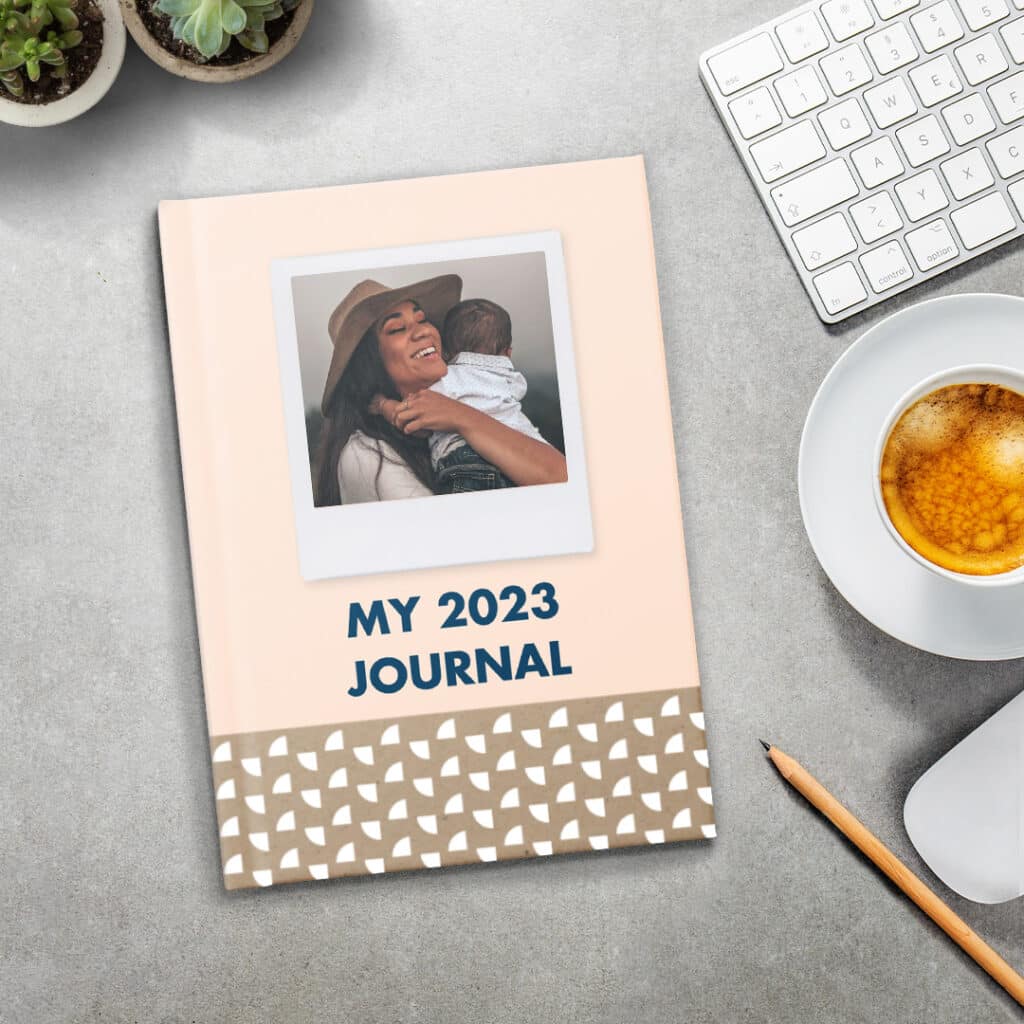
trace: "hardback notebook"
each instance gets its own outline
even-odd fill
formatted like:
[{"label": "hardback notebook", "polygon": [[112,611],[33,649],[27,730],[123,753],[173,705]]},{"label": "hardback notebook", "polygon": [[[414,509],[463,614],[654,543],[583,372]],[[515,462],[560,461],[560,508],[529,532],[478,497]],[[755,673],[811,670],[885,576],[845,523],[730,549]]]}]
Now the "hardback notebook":
[{"label": "hardback notebook", "polygon": [[715,835],[644,167],[634,158],[258,195],[160,203],[159,220],[189,532],[224,880],[228,889],[711,837]]}]

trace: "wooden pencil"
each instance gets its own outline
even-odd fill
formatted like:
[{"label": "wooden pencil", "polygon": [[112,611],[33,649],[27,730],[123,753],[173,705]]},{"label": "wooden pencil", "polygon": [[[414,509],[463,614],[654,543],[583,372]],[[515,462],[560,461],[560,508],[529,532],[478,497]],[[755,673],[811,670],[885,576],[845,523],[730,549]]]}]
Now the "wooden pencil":
[{"label": "wooden pencil", "polygon": [[1020,1004],[1024,1006],[1024,979],[986,943],[847,809],[795,760],[777,748],[761,740],[762,745],[781,776],[818,810],[892,882]]}]

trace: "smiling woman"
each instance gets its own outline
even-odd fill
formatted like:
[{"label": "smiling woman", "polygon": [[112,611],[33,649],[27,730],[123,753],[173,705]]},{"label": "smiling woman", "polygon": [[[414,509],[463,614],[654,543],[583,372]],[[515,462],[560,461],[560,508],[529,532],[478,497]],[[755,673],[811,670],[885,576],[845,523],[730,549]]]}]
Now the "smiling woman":
[{"label": "smiling woman", "polygon": [[[427,496],[437,491],[427,438],[432,431],[459,434],[469,449],[513,485],[563,482],[567,479],[565,456],[543,440],[536,439],[461,401],[429,389],[448,374],[438,327],[461,298],[462,278],[449,274],[390,289],[371,279],[356,284],[333,312],[327,326],[334,348],[322,400],[323,424],[313,468],[316,506],[324,506]],[[382,405],[396,408],[392,415],[382,413]]]}]

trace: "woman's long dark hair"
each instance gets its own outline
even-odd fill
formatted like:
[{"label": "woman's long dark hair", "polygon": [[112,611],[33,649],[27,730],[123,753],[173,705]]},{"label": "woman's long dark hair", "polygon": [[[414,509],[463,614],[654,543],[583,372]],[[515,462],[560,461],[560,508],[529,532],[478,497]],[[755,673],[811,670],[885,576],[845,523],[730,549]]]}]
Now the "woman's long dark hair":
[{"label": "woman's long dark hair", "polygon": [[[396,400],[401,398],[384,366],[374,325],[365,333],[352,355],[337,385],[323,424],[313,468],[315,491],[315,503],[317,507],[341,504],[338,470],[338,462],[344,446],[357,431],[369,438],[388,444],[422,483],[433,491],[434,486],[429,449],[426,439],[404,434],[383,418],[367,411],[371,400],[376,393]],[[378,444],[379,463],[377,473],[378,482],[385,457],[385,450]]]}]

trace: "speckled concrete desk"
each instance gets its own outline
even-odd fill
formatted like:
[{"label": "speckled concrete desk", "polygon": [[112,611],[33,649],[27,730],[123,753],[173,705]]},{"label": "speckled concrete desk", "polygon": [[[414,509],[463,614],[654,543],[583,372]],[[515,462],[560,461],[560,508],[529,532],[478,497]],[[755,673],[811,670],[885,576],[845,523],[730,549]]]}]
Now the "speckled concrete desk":
[{"label": "speckled concrete desk", "polygon": [[[798,436],[809,401],[830,364],[879,313],[830,331],[818,322],[696,78],[699,51],[783,10],[779,3],[465,3],[320,0],[311,31],[286,65],[244,86],[207,89],[168,77],[132,48],[121,78],[102,105],[72,125],[38,134],[0,126],[0,231],[5,277],[2,325],[3,569],[0,932],[0,1020],[14,1024],[81,1022],[517,1021],[858,1022],[990,1022],[1019,1020],[1012,1002],[772,776],[755,741],[763,733],[803,759],[895,850],[936,885],[902,832],[901,805],[910,784],[935,758],[1022,687],[1022,664],[965,665],[918,653],[878,633],[843,602],[820,571],[801,528],[795,481]],[[638,153],[646,153],[719,828],[713,843],[228,895],[221,890],[155,225],[158,199],[309,186]],[[1024,252],[1019,242],[884,307],[882,313],[936,294],[983,290],[1021,292]],[[1024,907],[979,907],[951,897],[952,906],[1013,963],[1024,967]]]}]

